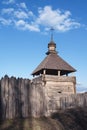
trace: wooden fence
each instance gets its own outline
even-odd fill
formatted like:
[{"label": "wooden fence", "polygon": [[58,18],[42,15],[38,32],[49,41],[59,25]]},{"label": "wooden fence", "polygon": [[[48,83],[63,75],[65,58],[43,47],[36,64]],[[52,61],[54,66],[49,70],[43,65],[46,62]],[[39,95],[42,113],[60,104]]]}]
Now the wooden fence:
[{"label": "wooden fence", "polygon": [[25,79],[19,78],[17,79],[13,77],[9,78],[10,77],[6,76],[5,77],[1,79],[0,84],[0,112],[1,116],[0,117],[3,119],[11,119],[19,117],[28,117],[30,114],[30,104],[29,99],[30,99],[29,95],[30,89],[29,91],[30,86],[29,88],[30,84],[30,80],[29,79]]},{"label": "wooden fence", "polygon": [[[49,101],[47,100],[45,94],[44,87],[39,81],[39,84],[33,83],[28,79],[17,78],[17,79],[14,77],[8,78],[10,77],[6,76],[0,80],[0,119],[2,120],[9,119],[20,118],[24,117],[23,118],[32,116],[36,117],[40,116],[44,116],[48,114],[46,113],[50,113],[47,115],[49,115],[53,112],[59,108],[60,109],[64,109],[72,107],[79,107],[77,106],[83,107],[87,106],[87,93],[82,94],[78,94],[74,95],[60,97],[60,99],[56,100],[56,101],[52,99],[50,102],[53,104],[49,105]],[[61,102],[57,104],[58,101],[60,101]],[[54,107],[57,106],[57,109]],[[50,107],[51,113],[49,110]]]}]

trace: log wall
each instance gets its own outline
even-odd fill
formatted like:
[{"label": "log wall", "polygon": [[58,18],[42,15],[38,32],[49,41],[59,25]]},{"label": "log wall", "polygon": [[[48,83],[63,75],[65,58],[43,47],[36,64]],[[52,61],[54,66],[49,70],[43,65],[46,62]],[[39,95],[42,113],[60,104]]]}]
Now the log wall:
[{"label": "log wall", "polygon": [[28,79],[24,79],[20,78],[16,79],[15,77],[8,78],[10,77],[6,76],[5,77],[1,79],[0,84],[0,110],[1,118],[4,119],[11,119],[21,117],[28,117],[30,114],[30,90],[28,89],[30,89],[29,85],[30,87],[30,80]]}]

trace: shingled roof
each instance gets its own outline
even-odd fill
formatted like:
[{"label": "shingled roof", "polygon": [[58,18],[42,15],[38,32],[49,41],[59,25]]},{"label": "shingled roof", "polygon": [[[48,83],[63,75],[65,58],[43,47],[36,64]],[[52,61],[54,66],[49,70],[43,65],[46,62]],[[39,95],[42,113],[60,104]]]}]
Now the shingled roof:
[{"label": "shingled roof", "polygon": [[66,74],[77,71],[70,65],[65,61],[58,55],[57,54],[56,50],[55,49],[56,47],[54,42],[52,40],[48,45],[48,52],[46,53],[47,55],[45,58],[38,66],[33,72],[32,75],[38,75],[43,74],[43,70],[46,70],[46,74],[51,75],[58,75],[58,71],[60,71],[60,75],[66,75],[64,74],[68,75]]}]

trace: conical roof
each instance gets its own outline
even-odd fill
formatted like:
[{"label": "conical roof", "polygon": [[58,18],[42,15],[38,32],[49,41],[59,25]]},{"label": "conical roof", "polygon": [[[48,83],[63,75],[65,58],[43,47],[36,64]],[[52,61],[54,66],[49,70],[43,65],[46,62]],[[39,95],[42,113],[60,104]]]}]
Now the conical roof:
[{"label": "conical roof", "polygon": [[58,55],[55,53],[51,53],[48,55],[47,56],[39,65],[33,72],[32,75],[39,75],[41,73],[42,75],[44,68],[46,70],[46,74],[55,75],[59,74],[58,73],[58,69],[61,73],[61,75],[67,74],[73,72],[77,71],[70,65],[65,61]]},{"label": "conical roof", "polygon": [[33,72],[32,75],[35,76],[33,75],[38,75],[43,74],[43,71],[46,70],[46,74],[51,75],[58,75],[58,71],[60,71],[60,75],[66,75],[64,74],[68,75],[66,74],[77,71],[70,65],[65,61],[58,55],[57,56],[56,45],[52,39],[48,45],[48,52],[46,53],[47,55],[45,58],[37,67]]}]

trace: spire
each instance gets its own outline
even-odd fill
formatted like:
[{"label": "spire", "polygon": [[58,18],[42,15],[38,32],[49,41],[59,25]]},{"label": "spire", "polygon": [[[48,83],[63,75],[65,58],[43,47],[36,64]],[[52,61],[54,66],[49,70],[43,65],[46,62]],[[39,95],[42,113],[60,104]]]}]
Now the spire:
[{"label": "spire", "polygon": [[53,41],[53,34],[54,28],[53,27],[49,30],[51,30],[51,41]]},{"label": "spire", "polygon": [[53,27],[50,29],[51,33],[51,40],[48,44],[48,52],[45,54],[49,55],[51,53],[57,53],[56,48],[56,44],[53,40],[53,34],[54,28]]}]

